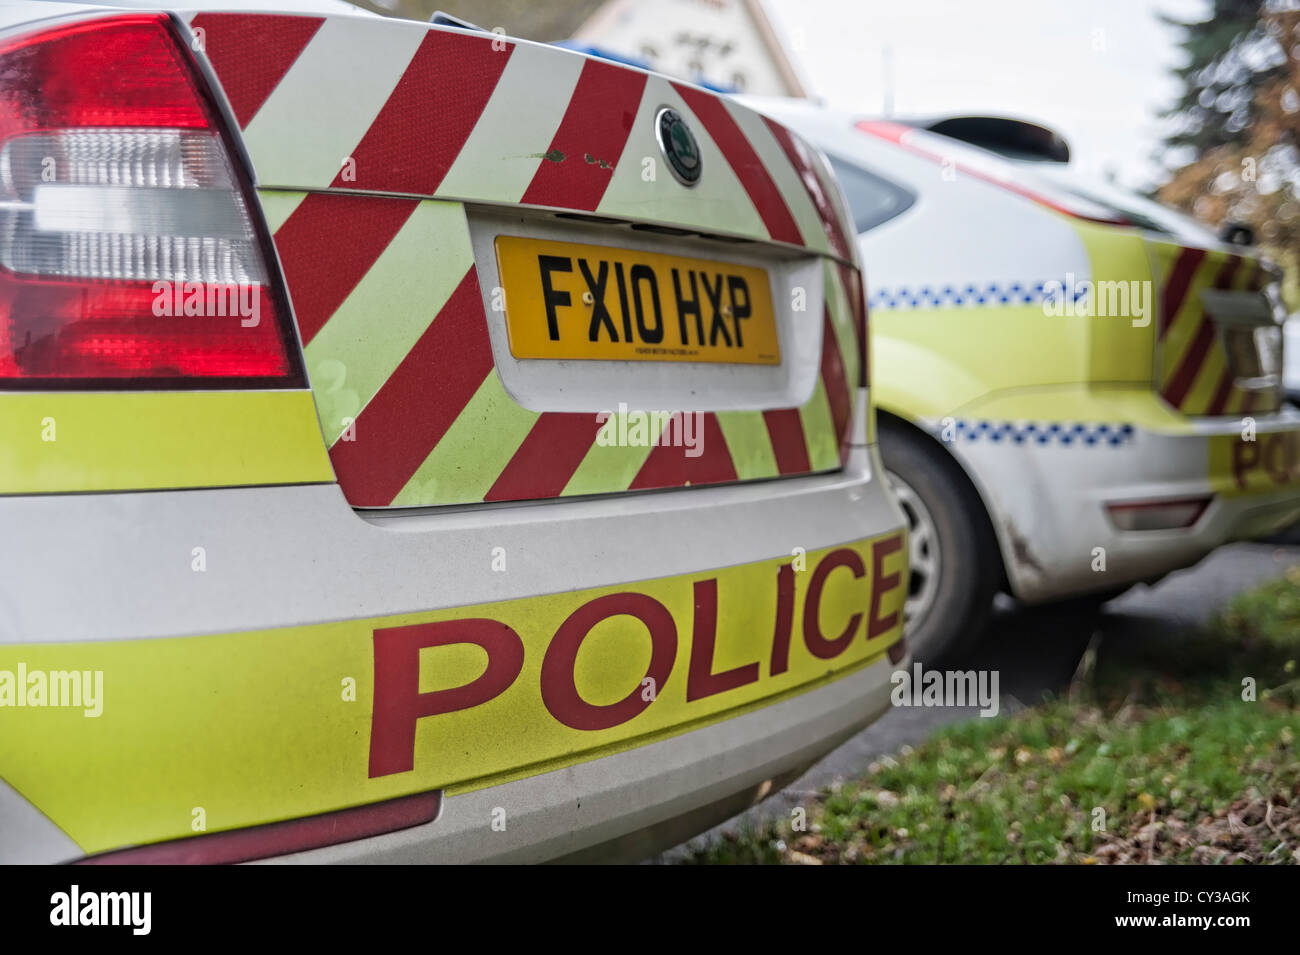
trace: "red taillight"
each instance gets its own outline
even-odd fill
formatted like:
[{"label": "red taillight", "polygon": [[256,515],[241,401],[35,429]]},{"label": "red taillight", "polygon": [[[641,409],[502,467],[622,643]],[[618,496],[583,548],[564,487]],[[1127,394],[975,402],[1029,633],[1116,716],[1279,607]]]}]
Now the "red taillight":
[{"label": "red taillight", "polygon": [[913,153],[941,164],[947,164],[952,170],[1002,188],[1061,213],[1077,218],[1112,225],[1130,225],[1129,220],[1115,210],[1057,188],[1024,170],[1010,165],[999,158],[946,137],[900,123],[890,121],[862,120],[855,125],[858,130],[892,142]]},{"label": "red taillight", "polygon": [[302,386],[299,354],[265,232],[250,212],[251,188],[235,160],[220,118],[187,52],[163,14],[105,17],[49,29],[0,45],[0,389],[35,388],[211,387],[216,385]]}]

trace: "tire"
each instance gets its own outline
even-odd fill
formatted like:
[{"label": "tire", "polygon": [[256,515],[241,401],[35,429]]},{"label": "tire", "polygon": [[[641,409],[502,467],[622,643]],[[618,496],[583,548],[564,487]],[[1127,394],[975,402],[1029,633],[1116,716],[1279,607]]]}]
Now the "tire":
[{"label": "tire", "polygon": [[904,615],[904,634],[914,659],[932,667],[945,664],[975,645],[987,626],[993,601],[1003,579],[1000,555],[982,501],[954,459],[929,436],[881,419],[879,440],[886,481],[891,485],[908,520],[910,580]]}]

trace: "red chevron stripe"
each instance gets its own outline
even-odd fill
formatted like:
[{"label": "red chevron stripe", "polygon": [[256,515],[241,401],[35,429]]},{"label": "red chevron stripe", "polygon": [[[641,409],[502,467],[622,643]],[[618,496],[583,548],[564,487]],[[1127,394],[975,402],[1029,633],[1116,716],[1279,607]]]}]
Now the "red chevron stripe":
[{"label": "red chevron stripe", "polygon": [[330,451],[337,478],[349,502],[355,506],[387,506],[391,503],[466,406],[494,366],[476,272],[471,268],[410,352],[357,417],[354,441],[337,440]]},{"label": "red chevron stripe", "polygon": [[682,97],[713,138],[754,204],[772,239],[798,245],[805,244],[791,213],[770,175],[745,135],[717,96],[681,83],[672,83],[673,87]]},{"label": "red chevron stripe", "polygon": [[1240,256],[1233,254],[1226,258],[1217,274],[1213,285],[1214,289],[1231,289],[1237,273],[1243,261]]},{"label": "red chevron stripe", "polygon": [[852,411],[852,399],[838,342],[830,316],[829,307],[824,308],[823,334],[823,345],[821,361],[821,374],[828,398],[836,437],[839,443],[841,462],[847,460],[850,442],[850,422]]},{"label": "red chevron stripe", "polygon": [[343,180],[341,170],[330,186],[334,187],[432,196],[459,154],[489,100],[514,49],[514,44],[457,30],[430,29],[391,94],[353,153],[355,180]]},{"label": "red chevron stripe", "polygon": [[1215,339],[1213,323],[1206,317],[1202,317],[1194,338],[1188,348],[1178,369],[1163,393],[1166,400],[1176,408],[1180,408],[1192,386],[1196,376],[1203,364]]},{"label": "red chevron stripe", "polygon": [[762,118],[798,175],[806,190],[820,219],[833,253],[843,259],[851,261],[853,257],[850,239],[846,234],[835,206],[816,168],[816,164],[806,144],[782,125],[767,117]]},{"label": "red chevron stripe", "polygon": [[[699,436],[701,453],[697,458],[685,455],[686,447],[657,444],[652,450],[631,485],[631,489],[636,490],[722,483],[738,480],[737,473],[716,414],[709,412],[702,416],[703,430]],[[665,429],[666,434],[680,428],[679,415],[674,415],[673,421]]]},{"label": "red chevron stripe", "polygon": [[550,145],[550,151],[562,153],[565,158],[558,162],[542,161],[522,199],[522,203],[573,209],[595,210],[603,197],[628,138],[639,107],[647,76],[617,65],[592,59],[585,63],[565,113]]},{"label": "red chevron stripe", "polygon": [[808,454],[806,437],[801,418],[796,408],[766,410],[762,413],[768,432],[778,469],[781,475],[807,473],[812,470]]},{"label": "red chevron stripe", "polygon": [[1205,255],[1203,250],[1192,248],[1183,248],[1176,261],[1162,291],[1162,308],[1158,331],[1158,338],[1163,339],[1183,303],[1192,280]]},{"label": "red chevron stripe", "polygon": [[417,207],[418,200],[332,195],[313,193],[304,199],[275,234],[274,240],[279,253],[303,343],[308,344],[370,269]]},{"label": "red chevron stripe", "polygon": [[[1234,378],[1229,368],[1225,367],[1216,383],[1214,391],[1205,411],[1206,415],[1221,415],[1224,410],[1233,390]],[[1237,273],[1243,261],[1239,255],[1228,254],[1216,274],[1213,284],[1214,289],[1231,289]],[[1207,313],[1203,319],[1203,324],[1208,324],[1213,331],[1213,317]],[[1190,379],[1196,378],[1194,372]]]},{"label": "red chevron stripe", "polygon": [[559,497],[592,446],[602,425],[594,414],[548,412],[541,415],[484,498],[488,501],[524,500]]},{"label": "red chevron stripe", "polygon": [[1224,413],[1228,401],[1233,390],[1234,382],[1234,377],[1230,369],[1225,368],[1222,372],[1207,410],[1207,415],[1220,415]]},{"label": "red chevron stripe", "polygon": [[324,22],[322,17],[263,14],[200,13],[193,18],[190,28],[203,31],[203,49],[219,79],[239,126],[245,128]]}]

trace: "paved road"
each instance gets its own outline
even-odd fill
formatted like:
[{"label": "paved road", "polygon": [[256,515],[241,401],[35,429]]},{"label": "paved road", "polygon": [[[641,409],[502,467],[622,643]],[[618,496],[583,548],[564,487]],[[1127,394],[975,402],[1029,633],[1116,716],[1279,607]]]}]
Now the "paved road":
[{"label": "paved road", "polygon": [[[1036,702],[1045,694],[1067,686],[1094,633],[1102,640],[1174,641],[1199,625],[1226,600],[1257,583],[1280,575],[1289,566],[1300,562],[1300,543],[1275,544],[1251,543],[1224,547],[1193,568],[1173,574],[1154,587],[1138,587],[1108,604],[1095,616],[1053,608],[1022,609],[1008,606],[997,611],[989,636],[970,658],[956,665],[961,669],[998,669],[1003,712]],[[874,759],[925,739],[937,726],[976,717],[974,708],[900,708],[894,710],[824,758],[790,787],[698,839],[715,839],[724,831],[752,825],[763,819],[786,814],[808,793],[861,773]],[[681,845],[653,861],[672,862],[687,848]]]}]

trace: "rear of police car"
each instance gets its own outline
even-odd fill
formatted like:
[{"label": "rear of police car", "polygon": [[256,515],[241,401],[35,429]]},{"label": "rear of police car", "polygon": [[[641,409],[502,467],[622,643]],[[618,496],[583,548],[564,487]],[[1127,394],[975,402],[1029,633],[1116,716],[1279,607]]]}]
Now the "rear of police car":
[{"label": "rear of police car", "polygon": [[[1089,182],[1066,162],[1018,153],[1016,147],[982,141],[979,120],[949,120],[931,130],[873,121],[860,122],[856,130],[943,170],[946,163],[960,179],[1007,204],[1033,205],[1071,233],[1082,257],[1046,242],[1039,246],[1060,262],[1049,281],[1029,291],[1045,332],[1034,337],[1040,360],[1008,390],[988,394],[957,411],[959,456],[978,461],[990,496],[998,499],[1007,570],[1017,594],[1032,601],[1089,592],[1114,593],[1136,581],[1149,581],[1196,562],[1224,542],[1264,537],[1300,519],[1300,413],[1284,402],[1281,273],[1255,248],[1229,244],[1189,217],[1109,184]],[[1014,354],[1015,325],[1009,322],[1002,336],[986,340],[992,354]],[[1001,431],[1022,454],[1009,453],[992,440]],[[1039,488],[1044,510],[1024,489]],[[1025,420],[1040,427],[1017,434]],[[972,133],[966,142],[943,133]]]},{"label": "rear of police car", "polygon": [[1280,277],[1255,248],[1228,244],[1189,218],[1117,188],[1080,180],[1063,139],[1034,124],[981,116],[906,123],[839,115],[802,104],[759,101],[755,105],[795,127],[828,152],[858,217],[860,247],[872,279],[873,351],[877,358],[874,405],[907,435],[949,448],[984,505],[1010,593],[1030,603],[1095,593],[1104,597],[1196,562],[1226,541],[1264,537],[1300,518],[1300,412],[1283,402]]},{"label": "rear of police car", "polygon": [[743,809],[884,711],[897,662],[907,578],[903,521],[877,477],[866,388],[866,319],[861,280],[840,195],[822,156],[780,125],[691,85],[498,34],[333,12],[272,15],[227,8],[172,11],[47,3],[0,6],[0,780],[0,860],[41,862],[452,861],[643,857]]}]

